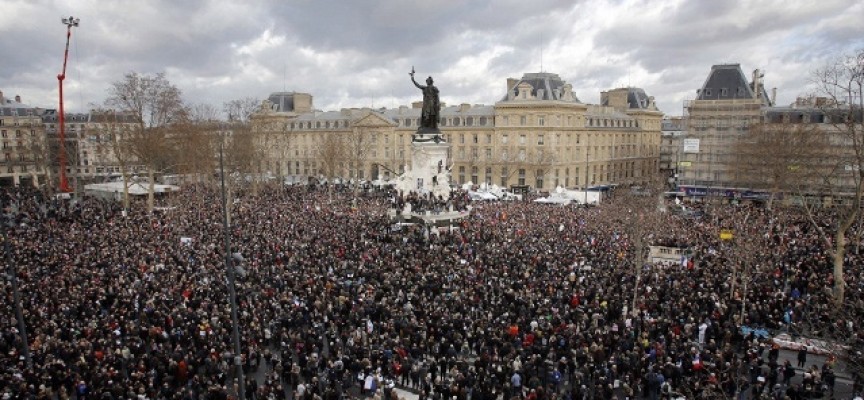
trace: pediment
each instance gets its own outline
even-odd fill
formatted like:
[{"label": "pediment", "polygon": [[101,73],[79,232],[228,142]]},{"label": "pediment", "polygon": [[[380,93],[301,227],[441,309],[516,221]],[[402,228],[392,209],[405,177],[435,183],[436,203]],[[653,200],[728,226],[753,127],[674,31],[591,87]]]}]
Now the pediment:
[{"label": "pediment", "polygon": [[352,125],[356,127],[376,128],[385,127],[393,127],[397,124],[385,117],[375,112],[372,112],[354,121]]}]

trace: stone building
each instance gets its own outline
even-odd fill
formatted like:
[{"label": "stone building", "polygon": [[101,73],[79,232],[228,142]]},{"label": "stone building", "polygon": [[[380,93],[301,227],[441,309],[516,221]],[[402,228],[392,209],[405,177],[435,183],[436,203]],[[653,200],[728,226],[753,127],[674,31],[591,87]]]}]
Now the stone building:
[{"label": "stone building", "polygon": [[683,137],[686,130],[685,119],[680,117],[664,117],[661,123],[661,139],[659,163],[659,171],[662,177],[666,177],[670,189],[677,188],[679,164],[683,143]]},{"label": "stone building", "polygon": [[679,163],[679,185],[699,189],[700,193],[711,188],[733,188],[737,186],[734,166],[737,157],[733,152],[735,143],[741,135],[746,135],[751,125],[762,122],[763,110],[773,105],[762,84],[762,73],[758,70],[754,70],[752,80],[748,82],[739,64],[723,64],[713,66],[704,84],[697,92],[697,98],[686,103],[685,110],[687,129]]},{"label": "stone building", "polygon": [[[658,171],[661,112],[657,109],[652,98],[639,88],[620,88],[601,93],[601,105],[582,103],[567,83],[554,73],[529,73],[518,79],[507,79],[504,96],[493,105],[442,105],[439,127],[450,147],[451,182],[457,184],[469,183],[528,188],[549,191],[558,186],[574,188],[644,182]],[[358,108],[324,112],[313,109],[311,95],[298,93],[275,93],[252,118],[253,131],[267,150],[262,169],[274,175],[303,180],[309,177],[321,178],[334,174],[344,179],[367,180],[388,180],[403,172],[410,163],[412,135],[419,125],[420,114],[419,103],[408,107],[374,109]],[[328,150],[336,141],[324,139],[331,136],[339,138],[339,151]]]},{"label": "stone building", "polygon": [[0,155],[0,186],[37,185],[44,183],[49,179],[48,171],[46,167],[46,148],[45,133],[41,118],[45,110],[24,104],[18,95],[14,99],[6,98],[0,91],[0,141],[2,141],[2,155]]},{"label": "stone building", "polygon": [[770,97],[763,83],[763,75],[757,68],[748,82],[739,64],[714,65],[695,99],[685,103],[684,130],[680,148],[663,146],[661,159],[678,157],[679,186],[682,191],[696,198],[720,199],[724,201],[753,199],[758,200],[785,196],[788,200],[807,198],[820,202],[841,202],[857,190],[856,172],[862,162],[854,156],[855,145],[849,134],[854,131],[861,138],[861,107],[854,101],[816,97],[800,98],[788,106],[775,106],[775,89]]}]

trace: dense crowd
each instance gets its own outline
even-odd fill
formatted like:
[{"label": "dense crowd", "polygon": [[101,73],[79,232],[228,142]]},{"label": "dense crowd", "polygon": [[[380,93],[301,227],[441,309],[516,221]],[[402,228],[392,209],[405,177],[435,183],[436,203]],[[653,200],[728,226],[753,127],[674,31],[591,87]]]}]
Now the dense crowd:
[{"label": "dense crowd", "polygon": [[[741,334],[740,325],[793,332],[817,327],[821,336],[844,338],[853,346],[861,346],[864,302],[860,237],[850,231],[846,265],[846,306],[838,312],[831,302],[832,273],[826,243],[806,215],[747,206],[712,207],[701,219],[626,207],[626,195],[594,208],[574,208],[521,202],[475,203],[470,215],[453,230],[428,230],[419,224],[395,230],[388,216],[391,197],[295,187],[265,190],[255,196],[237,192],[231,214],[232,251],[242,255],[237,284],[246,398],[328,400],[359,396],[392,399],[395,384],[418,392],[421,399],[437,400],[670,398],[674,391],[690,398],[724,398],[743,391],[755,398],[802,399],[833,383],[833,361],[803,367],[804,380],[791,382],[795,367],[784,365],[763,338]],[[0,318],[0,392],[3,399],[227,399],[239,389],[232,366],[231,323],[223,253],[222,217],[218,190],[192,185],[150,215],[137,206],[125,214],[118,204],[93,200],[61,202],[24,190],[2,195],[13,266],[17,268],[33,366],[26,368],[8,279],[4,279]],[[641,265],[633,254],[642,242],[687,248],[685,261],[664,266]],[[720,228],[736,231],[736,243],[725,243],[718,238]],[[813,216],[825,229],[834,217],[829,210]],[[861,378],[853,375],[859,394]]]},{"label": "dense crowd", "polygon": [[447,198],[440,196],[436,196],[430,192],[423,194],[413,191],[406,193],[401,193],[395,190],[390,190],[387,194],[391,200],[391,205],[398,211],[406,210],[406,205],[410,205],[409,211],[413,213],[423,213],[428,212],[434,214],[440,214],[445,212],[466,211],[470,201],[466,191],[462,190],[453,190]]}]

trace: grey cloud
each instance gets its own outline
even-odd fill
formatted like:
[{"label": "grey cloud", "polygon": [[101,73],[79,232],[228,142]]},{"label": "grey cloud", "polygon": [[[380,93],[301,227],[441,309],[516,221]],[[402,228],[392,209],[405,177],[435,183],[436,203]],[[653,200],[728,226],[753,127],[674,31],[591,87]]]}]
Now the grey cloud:
[{"label": "grey cloud", "polygon": [[[19,92],[33,104],[51,107],[56,101],[56,77],[62,62],[63,29],[58,15],[72,13],[83,21],[74,35],[70,72],[71,104],[101,103],[108,85],[130,71],[145,73],[169,71],[169,79],[179,86],[188,102],[218,105],[225,101],[248,96],[263,98],[270,92],[285,89],[312,93],[318,108],[371,105],[372,99],[407,104],[420,97],[406,75],[413,64],[420,75],[433,75],[447,102],[493,103],[503,95],[505,79],[540,70],[539,53],[545,47],[544,70],[557,73],[572,84],[580,100],[597,101],[599,91],[626,84],[644,87],[668,113],[680,114],[680,101],[696,92],[714,62],[741,62],[746,69],[761,67],[786,72],[792,65],[803,71],[799,76],[776,77],[782,93],[796,90],[793,85],[826,58],[860,46],[864,32],[859,21],[863,8],[843,0],[825,0],[809,11],[810,3],[784,7],[761,3],[745,8],[738,3],[723,1],[685,1],[675,8],[658,1],[637,2],[550,0],[421,1],[417,0],[298,0],[265,2],[199,1],[96,2],[89,0],[38,0],[37,7],[21,7],[20,23],[0,25],[0,54],[15,54],[2,60],[0,90]],[[285,37],[278,45],[258,49],[252,54],[239,54],[237,49],[254,42],[268,29],[274,38]],[[508,50],[473,61],[465,73],[455,68],[460,60],[484,54],[497,46]],[[628,80],[631,72],[643,70],[651,75],[648,81]],[[603,15],[600,7],[612,7],[619,15]],[[654,18],[648,7],[666,7]],[[587,42],[588,48],[573,44]]]}]

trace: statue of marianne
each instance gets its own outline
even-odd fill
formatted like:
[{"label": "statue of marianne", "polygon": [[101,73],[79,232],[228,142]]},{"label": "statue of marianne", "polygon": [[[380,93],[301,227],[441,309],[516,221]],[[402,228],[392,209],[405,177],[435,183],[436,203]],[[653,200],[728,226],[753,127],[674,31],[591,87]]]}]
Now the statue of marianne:
[{"label": "statue of marianne", "polygon": [[412,70],[409,74],[414,85],[423,92],[423,102],[421,114],[421,128],[425,128],[437,130],[438,128],[440,109],[439,93],[438,88],[433,85],[433,80],[431,76],[426,79],[426,86],[418,84],[414,78],[415,71],[412,66]]}]

